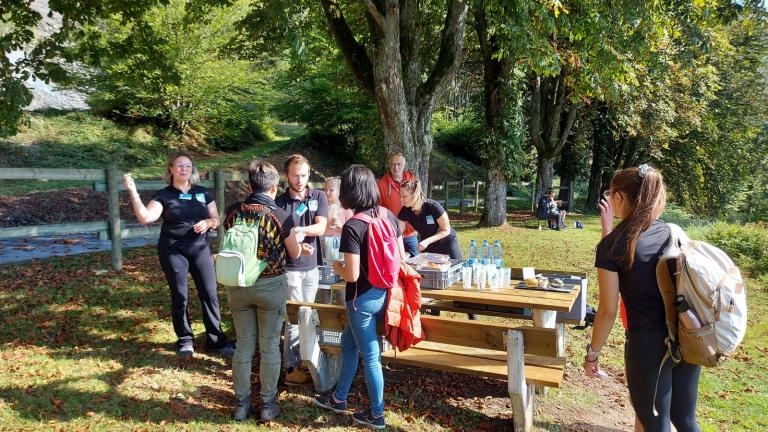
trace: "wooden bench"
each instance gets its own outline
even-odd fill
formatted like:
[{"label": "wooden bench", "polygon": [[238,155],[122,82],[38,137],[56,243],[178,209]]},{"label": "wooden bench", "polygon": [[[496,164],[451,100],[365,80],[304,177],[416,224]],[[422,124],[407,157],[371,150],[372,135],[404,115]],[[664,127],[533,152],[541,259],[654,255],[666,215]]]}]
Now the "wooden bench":
[{"label": "wooden bench", "polygon": [[[503,324],[442,317],[422,316],[421,321],[425,336],[425,340],[403,352],[385,348],[382,353],[382,361],[387,362],[506,380],[514,414],[515,430],[527,431],[531,428],[533,415],[534,386],[559,387],[563,379],[565,359],[558,356],[558,329]],[[303,335],[302,342],[309,346],[301,346],[302,357],[309,369],[318,391],[329,391],[337,381],[340,370],[340,349],[336,346],[322,346],[316,334],[319,329],[342,331],[347,321],[346,309],[342,306],[310,303],[287,302],[287,318],[289,322],[298,324]]]}]

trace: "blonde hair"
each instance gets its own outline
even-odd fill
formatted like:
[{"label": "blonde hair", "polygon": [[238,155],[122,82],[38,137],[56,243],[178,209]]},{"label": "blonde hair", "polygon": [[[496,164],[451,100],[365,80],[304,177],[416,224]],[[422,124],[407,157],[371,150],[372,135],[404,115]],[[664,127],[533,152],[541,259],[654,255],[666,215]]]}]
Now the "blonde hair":
[{"label": "blonde hair", "polygon": [[335,184],[338,187],[340,187],[341,182],[341,178],[336,176],[332,176],[334,177],[327,177],[325,180],[325,185],[331,184]]},{"label": "blonde hair", "polygon": [[176,160],[181,157],[186,157],[191,161],[192,165],[192,172],[189,180],[191,184],[199,183],[200,179],[200,175],[194,160],[190,154],[184,151],[177,151],[170,156],[167,160],[164,171],[162,175],[162,180],[171,186],[173,184],[173,180],[172,169]]},{"label": "blonde hair", "polygon": [[615,232],[613,250],[615,250],[619,239],[626,235],[627,246],[626,250],[627,256],[618,258],[625,260],[626,270],[630,270],[633,266],[638,239],[664,211],[666,204],[666,188],[661,173],[648,165],[644,164],[639,167],[634,167],[616,171],[611,181],[611,193],[621,193],[625,198],[629,206],[629,210],[625,218],[614,228]]},{"label": "blonde hair", "polygon": [[291,165],[298,163],[302,163],[307,165],[307,167],[311,169],[311,166],[307,158],[300,154],[294,154],[290,155],[284,163],[284,174],[288,175],[288,171]]},{"label": "blonde hair", "polygon": [[420,181],[416,179],[406,181],[401,184],[401,189],[405,189],[413,195],[414,199],[412,206],[412,209],[419,212],[426,198],[422,189]]}]

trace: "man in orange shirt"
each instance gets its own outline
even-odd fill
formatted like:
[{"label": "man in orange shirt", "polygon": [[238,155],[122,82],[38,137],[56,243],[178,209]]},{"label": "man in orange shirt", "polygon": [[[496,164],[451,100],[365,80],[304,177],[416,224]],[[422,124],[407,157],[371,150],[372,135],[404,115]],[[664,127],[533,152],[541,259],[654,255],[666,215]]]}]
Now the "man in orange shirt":
[{"label": "man in orange shirt", "polygon": [[[388,170],[378,181],[378,186],[380,194],[380,204],[389,209],[393,214],[397,215],[402,207],[400,195],[400,185],[406,181],[417,179],[414,173],[405,169],[406,163],[403,153],[397,152],[389,154],[388,163]],[[417,247],[418,243],[417,232],[410,224],[407,224],[403,233],[403,242],[406,252],[413,256],[418,255]]]}]

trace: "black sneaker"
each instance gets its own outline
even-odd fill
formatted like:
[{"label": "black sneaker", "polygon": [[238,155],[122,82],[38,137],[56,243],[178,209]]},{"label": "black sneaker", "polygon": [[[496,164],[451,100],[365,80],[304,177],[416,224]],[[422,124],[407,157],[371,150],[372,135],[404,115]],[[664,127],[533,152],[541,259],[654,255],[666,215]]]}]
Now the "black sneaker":
[{"label": "black sneaker", "polygon": [[206,347],[206,350],[209,352],[217,353],[225,357],[229,357],[231,358],[234,354],[236,350],[236,343],[232,341],[228,341],[226,345],[218,348],[210,348]]},{"label": "black sneaker", "polygon": [[353,419],[356,423],[370,427],[374,429],[385,429],[385,418],[383,415],[378,417],[373,416],[372,412],[369,409],[362,412],[355,413],[352,415]]},{"label": "black sneaker", "polygon": [[328,392],[328,393],[314,397],[314,402],[317,406],[331,410],[337,413],[344,414],[348,414],[346,401],[336,401],[334,395],[333,397],[333,392]]}]

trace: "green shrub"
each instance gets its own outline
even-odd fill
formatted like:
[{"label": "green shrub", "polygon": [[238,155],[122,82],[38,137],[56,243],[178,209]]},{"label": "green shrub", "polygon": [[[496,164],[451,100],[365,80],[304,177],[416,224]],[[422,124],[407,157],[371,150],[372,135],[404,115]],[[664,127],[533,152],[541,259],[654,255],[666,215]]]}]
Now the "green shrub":
[{"label": "green shrub", "polygon": [[475,121],[467,116],[463,116],[456,120],[449,120],[444,118],[440,113],[436,113],[433,119],[433,125],[432,129],[433,137],[433,141],[435,145],[454,155],[478,165],[481,163],[479,149],[483,146],[484,127],[480,123]]},{"label": "green shrub", "polygon": [[710,227],[705,236],[707,241],[724,250],[741,267],[762,280],[768,280],[768,229],[764,226],[757,224],[738,225],[724,222],[718,222]]}]

